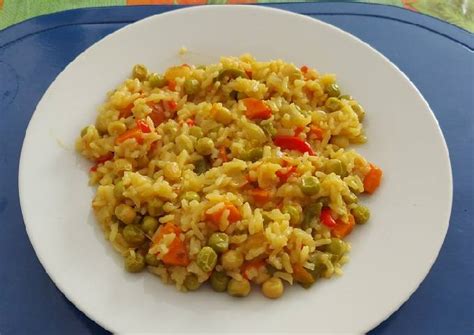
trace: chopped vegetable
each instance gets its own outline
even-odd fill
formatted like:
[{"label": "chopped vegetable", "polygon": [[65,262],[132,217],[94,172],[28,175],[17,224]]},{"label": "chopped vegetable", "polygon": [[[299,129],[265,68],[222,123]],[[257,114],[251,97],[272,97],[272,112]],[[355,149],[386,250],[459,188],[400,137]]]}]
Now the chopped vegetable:
[{"label": "chopped vegetable", "polygon": [[136,120],[137,128],[141,130],[144,133],[150,133],[151,131],[150,127],[149,126],[145,121],[141,120]]},{"label": "chopped vegetable", "polygon": [[268,298],[275,299],[279,298],[283,294],[284,288],[282,281],[280,278],[273,277],[265,281],[262,286],[262,293]]},{"label": "chopped vegetable", "polygon": [[227,251],[229,247],[229,236],[225,233],[219,232],[215,232],[217,233],[214,233],[210,236],[208,241],[208,245],[217,252],[220,253]]},{"label": "chopped vegetable", "polygon": [[205,272],[209,272],[213,270],[217,262],[217,253],[211,247],[207,246],[204,246],[199,252],[197,256],[197,260],[196,261],[198,266]]},{"label": "chopped vegetable", "polygon": [[269,106],[262,101],[254,98],[247,98],[242,100],[246,108],[246,112],[245,115],[250,119],[267,119],[271,117],[272,116],[272,112]]},{"label": "chopped vegetable", "polygon": [[145,260],[143,256],[139,253],[135,253],[134,255],[130,254],[127,255],[124,259],[124,266],[126,270],[127,271],[133,273],[141,272],[145,267]]},{"label": "chopped vegetable", "polygon": [[321,211],[320,217],[321,223],[330,228],[334,228],[336,226],[336,222],[333,217],[332,217],[330,208],[326,207],[324,207]]},{"label": "chopped vegetable", "polygon": [[184,90],[185,94],[190,95],[196,94],[199,90],[200,88],[200,84],[198,80],[194,79],[186,79],[183,85]]},{"label": "chopped vegetable", "polygon": [[222,292],[226,291],[230,278],[223,272],[214,271],[211,275],[210,278],[211,285],[213,289],[217,292]]},{"label": "chopped vegetable", "polygon": [[309,285],[313,284],[316,281],[313,277],[302,265],[298,264],[294,264],[293,267],[293,276],[294,280],[302,284]]},{"label": "chopped vegetable", "polygon": [[286,183],[288,179],[296,170],[296,166],[291,166],[286,168],[278,170],[276,173],[276,174],[279,179],[281,183]]},{"label": "chopped vegetable", "polygon": [[281,136],[276,136],[273,140],[275,144],[283,149],[289,150],[293,150],[298,151],[302,153],[307,153],[310,155],[315,155],[314,151],[313,150],[310,145],[310,144],[298,137],[293,136],[289,136],[279,135]]},{"label": "chopped vegetable", "polygon": [[255,189],[250,189],[249,192],[250,195],[256,202],[261,203],[265,203],[270,200],[270,195],[271,197],[270,191],[259,188],[253,188]]},{"label": "chopped vegetable", "polygon": [[140,245],[144,242],[146,238],[144,232],[137,226],[130,224],[124,227],[122,235],[129,245],[135,246],[135,247]]},{"label": "chopped vegetable", "polygon": [[304,178],[301,180],[300,188],[304,195],[310,195],[308,196],[314,195],[318,193],[320,188],[320,183],[317,177],[313,176],[309,176]]},{"label": "chopped vegetable", "polygon": [[153,73],[149,75],[148,79],[149,83],[152,88],[162,88],[167,85],[167,80],[162,76],[156,73]]},{"label": "chopped vegetable", "polygon": [[249,276],[250,272],[248,271],[257,270],[257,271],[261,268],[265,266],[265,262],[263,260],[259,259],[256,259],[243,264],[242,269],[242,274],[244,278],[249,279]]},{"label": "chopped vegetable", "polygon": [[129,139],[134,139],[136,140],[138,144],[143,144],[143,132],[138,128],[134,128],[128,130],[116,138],[116,144],[120,144],[124,142]]},{"label": "chopped vegetable", "polygon": [[185,278],[184,282],[184,286],[190,291],[194,291],[197,290],[200,286],[201,285],[199,281],[198,282],[198,277],[194,274],[190,274]]},{"label": "chopped vegetable", "polygon": [[174,80],[168,80],[168,84],[167,85],[169,89],[169,90],[174,91],[176,90],[176,81]]},{"label": "chopped vegetable", "polygon": [[326,88],[326,91],[329,97],[338,97],[340,94],[340,90],[339,86],[335,83],[331,84]]},{"label": "chopped vegetable", "polygon": [[138,64],[133,67],[132,74],[133,78],[135,78],[141,81],[145,80],[146,79],[148,75],[148,71],[146,67],[145,66],[141,64]]},{"label": "chopped vegetable", "polygon": [[314,138],[318,140],[322,140],[324,135],[324,133],[322,129],[315,125],[311,125],[310,128],[310,134],[314,136]]},{"label": "chopped vegetable", "polygon": [[239,211],[236,206],[229,202],[225,202],[225,203],[224,207],[220,210],[217,211],[210,214],[206,214],[207,220],[216,225],[220,224],[219,223],[224,210],[229,210],[228,222],[233,223],[240,220],[242,217]]},{"label": "chopped vegetable", "polygon": [[354,216],[350,214],[348,216],[348,220],[347,222],[343,222],[343,221],[339,219],[336,221],[336,225],[332,228],[332,233],[335,237],[342,238],[343,238],[349,234],[350,234],[355,224]]},{"label": "chopped vegetable", "polygon": [[135,106],[133,105],[135,104],[131,103],[124,108],[119,111],[119,118],[126,118],[132,115],[132,108]]},{"label": "chopped vegetable", "polygon": [[370,216],[370,211],[367,207],[360,205],[358,205],[358,206],[352,209],[352,214],[354,217],[356,223],[359,224],[364,224],[369,220]]},{"label": "chopped vegetable", "polygon": [[225,147],[223,146],[219,148],[219,156],[218,156],[222,161],[223,162],[227,162],[228,160],[227,152]]},{"label": "chopped vegetable", "polygon": [[228,284],[227,291],[231,296],[238,297],[243,297],[247,296],[250,292],[251,288],[249,281],[245,279],[238,281],[237,280],[232,278],[229,282]]},{"label": "chopped vegetable", "polygon": [[112,152],[110,152],[106,154],[102,156],[101,156],[94,161],[98,164],[106,163],[105,162],[110,160],[113,159],[114,155],[114,153]]},{"label": "chopped vegetable", "polygon": [[308,66],[305,65],[300,68],[301,72],[305,74],[307,73],[309,69]]},{"label": "chopped vegetable", "polygon": [[383,172],[380,168],[373,164],[370,164],[370,169],[366,176],[365,177],[363,182],[364,186],[364,191],[370,194],[372,194],[379,187],[381,180]]},{"label": "chopped vegetable", "polygon": [[321,210],[323,206],[322,201],[317,201],[319,202],[312,203],[308,205],[305,207],[303,212],[304,216],[302,224],[302,229],[306,230],[307,229],[311,227],[311,223],[312,223],[314,219],[320,217]]},{"label": "chopped vegetable", "polygon": [[164,226],[160,227],[151,240],[155,243],[159,243],[165,234],[175,233],[176,237],[175,238],[168,247],[168,253],[162,256],[162,262],[168,265],[185,266],[189,265],[189,260],[187,252],[185,243],[179,237],[181,231],[179,227],[172,223],[168,221]]}]

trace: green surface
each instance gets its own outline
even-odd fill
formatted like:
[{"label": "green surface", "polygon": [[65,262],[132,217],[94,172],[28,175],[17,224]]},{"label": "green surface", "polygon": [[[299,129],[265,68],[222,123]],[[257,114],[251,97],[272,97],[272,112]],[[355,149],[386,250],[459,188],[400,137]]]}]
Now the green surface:
[{"label": "green surface", "polygon": [[[194,2],[189,0],[100,0],[0,0],[0,29],[3,29],[11,25],[36,16],[47,14],[70,9],[88,7],[111,6],[134,4],[138,2],[145,3],[152,3],[157,4],[162,3],[189,4]],[[397,6],[436,17],[461,27],[469,31],[474,32],[474,0],[367,0],[362,2],[385,4]],[[215,3],[223,4],[229,2],[235,3],[240,1],[230,0],[211,0],[203,1],[195,0],[194,3]],[[298,1],[246,0],[242,0],[242,2],[255,2],[259,3],[278,2],[296,2]],[[308,2],[321,2],[317,1],[306,0]]]}]

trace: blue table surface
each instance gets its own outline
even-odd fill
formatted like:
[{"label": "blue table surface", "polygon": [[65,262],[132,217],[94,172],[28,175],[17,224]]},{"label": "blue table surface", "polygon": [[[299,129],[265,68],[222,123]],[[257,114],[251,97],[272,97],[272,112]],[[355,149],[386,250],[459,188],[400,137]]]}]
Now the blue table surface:
[{"label": "blue table surface", "polygon": [[[421,333],[426,334],[470,334],[474,333],[473,318],[473,212],[474,75],[473,34],[432,18],[393,7],[352,3],[292,3],[272,6],[309,15],[337,26],[357,36],[379,50],[408,75],[429,102],[440,124],[449,147],[454,179],[454,198],[449,230],[439,256],[427,277],[408,301],[394,314],[370,333],[377,334]],[[108,332],[88,318],[66,299],[49,278],[36,257],[25,231],[18,198],[17,175],[21,146],[26,128],[37,103],[52,81],[70,61],[96,41],[125,25],[148,16],[173,9],[169,6],[143,6],[85,9],[65,12],[33,19],[0,32],[0,305],[0,334],[100,334]],[[312,40],[309,34],[304,37],[307,43]]]}]

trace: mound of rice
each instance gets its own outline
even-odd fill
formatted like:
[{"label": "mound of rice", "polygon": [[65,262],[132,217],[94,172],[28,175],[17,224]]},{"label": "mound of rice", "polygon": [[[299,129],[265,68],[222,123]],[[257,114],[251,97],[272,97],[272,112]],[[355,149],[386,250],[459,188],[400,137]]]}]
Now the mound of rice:
[{"label": "mound of rice", "polygon": [[305,66],[300,69],[281,60],[259,62],[249,55],[238,57],[223,57],[219,63],[197,67],[185,64],[170,68],[162,75],[151,73],[142,65],[134,66],[131,77],[109,94],[106,101],[100,108],[95,124],[84,128],[76,143],[77,151],[95,164],[90,171],[90,183],[98,187],[92,206],[107,239],[124,258],[124,267],[130,272],[139,272],[145,269],[183,291],[194,290],[207,281],[218,292],[226,291],[233,296],[247,296],[251,289],[250,283],[261,284],[263,295],[277,299],[284,291],[283,281],[291,285],[296,282],[307,288],[318,280],[340,274],[351,246],[344,239],[356,224],[366,223],[370,211],[358,203],[358,195],[363,192],[373,193],[380,181],[381,170],[353,150],[345,149],[351,144],[360,144],[366,142],[361,123],[366,112],[351,96],[341,94],[334,75],[319,73]]}]

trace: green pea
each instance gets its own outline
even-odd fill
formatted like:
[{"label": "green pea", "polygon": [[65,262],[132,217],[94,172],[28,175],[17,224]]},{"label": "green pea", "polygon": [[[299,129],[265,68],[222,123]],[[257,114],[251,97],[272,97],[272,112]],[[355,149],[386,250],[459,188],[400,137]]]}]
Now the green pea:
[{"label": "green pea", "polygon": [[210,279],[211,287],[217,292],[222,292],[226,291],[230,278],[223,272],[215,271],[211,274]]},{"label": "green pea", "polygon": [[133,67],[132,74],[133,78],[140,79],[138,80],[143,81],[147,78],[148,72],[147,68],[143,65],[142,64],[138,64]]},{"label": "green pea", "polygon": [[283,212],[289,214],[290,216],[290,224],[293,226],[297,226],[300,224],[301,218],[301,214],[297,207],[292,205],[285,205],[283,208]]},{"label": "green pea", "polygon": [[209,170],[210,166],[209,162],[205,159],[201,159],[195,162],[194,163],[194,171],[199,175]]},{"label": "green pea", "polygon": [[203,271],[207,272],[212,271],[215,266],[217,262],[217,255],[215,251],[210,247],[207,246],[202,248],[199,252],[197,256],[197,264]]},{"label": "green pea", "polygon": [[116,183],[114,187],[114,195],[116,199],[120,200],[124,198],[123,193],[125,189],[122,181],[120,181]]},{"label": "green pea", "polygon": [[326,87],[326,91],[329,96],[332,97],[338,97],[340,94],[340,90],[339,86],[335,83],[333,83]]},{"label": "green pea", "polygon": [[135,253],[135,257],[130,254],[125,257],[124,262],[124,266],[126,270],[127,271],[133,273],[141,272],[145,267],[145,260],[143,256],[139,253]]},{"label": "green pea", "polygon": [[217,232],[219,233],[213,233],[210,237],[208,241],[208,244],[215,252],[220,253],[227,251],[229,246],[229,236],[225,233],[221,233]]},{"label": "green pea", "polygon": [[319,218],[323,205],[322,203],[318,201],[319,202],[312,203],[306,206],[303,211],[303,216],[304,214],[302,225],[302,229],[306,230],[306,229],[310,228],[314,220]]},{"label": "green pea", "polygon": [[314,177],[315,176],[310,176],[302,179],[300,186],[302,192],[306,195],[314,195],[318,193],[320,188],[320,184],[318,178]]},{"label": "green pea", "polygon": [[160,265],[161,262],[160,261],[154,254],[146,253],[145,257],[145,261],[148,265],[156,267],[156,266]]},{"label": "green pea", "polygon": [[84,127],[81,131],[80,135],[82,136],[80,137],[84,137],[86,134],[89,127],[90,126],[88,126]]},{"label": "green pea", "polygon": [[352,208],[352,213],[357,224],[364,224],[369,220],[370,216],[370,212],[369,208],[366,207],[361,205],[358,205],[358,206],[353,209]]},{"label": "green pea", "polygon": [[197,290],[200,286],[201,285],[196,275],[194,274],[190,274],[185,278],[184,282],[184,286],[190,291],[194,291]]},{"label": "green pea", "polygon": [[148,79],[149,83],[152,88],[162,88],[167,85],[167,80],[162,76],[156,73],[153,73],[149,75]]},{"label": "green pea", "polygon": [[194,126],[189,129],[189,134],[199,139],[199,138],[203,137],[203,132],[201,128],[197,126]]},{"label": "green pea", "polygon": [[341,101],[337,98],[333,97],[331,97],[326,100],[325,105],[326,109],[330,112],[334,112],[339,110],[342,109],[343,105]]},{"label": "green pea", "polygon": [[146,237],[143,231],[135,225],[130,224],[124,227],[122,234],[126,242],[133,246],[138,246],[144,242]]},{"label": "green pea", "polygon": [[243,71],[236,69],[223,69],[219,74],[217,78],[218,81],[221,81],[226,78],[229,80],[235,79],[239,77],[247,78],[247,75]]},{"label": "green pea", "polygon": [[351,106],[353,110],[357,115],[360,122],[362,122],[365,116],[365,112],[361,105],[359,104],[355,104]]},{"label": "green pea", "polygon": [[227,288],[227,292],[232,296],[237,297],[243,297],[247,296],[250,292],[251,288],[249,281],[245,279],[240,280],[242,281],[238,281],[235,279],[231,279],[228,284]]},{"label": "green pea", "polygon": [[345,242],[338,238],[331,238],[331,243],[325,246],[325,251],[337,256],[341,256],[345,254],[347,250],[347,247]]},{"label": "green pea", "polygon": [[211,154],[214,148],[214,143],[211,139],[207,137],[203,137],[198,140],[196,144],[196,150],[199,154],[204,155],[206,156]]},{"label": "green pea", "polygon": [[263,149],[261,148],[252,148],[247,154],[247,160],[254,162],[257,161],[263,157]]},{"label": "green pea", "polygon": [[154,217],[150,216],[145,216],[142,221],[142,229],[147,235],[152,236],[156,231],[159,225],[159,224],[158,220]]},{"label": "green pea", "polygon": [[315,266],[313,270],[307,270],[312,276],[315,280],[316,280],[322,277],[323,273],[325,272],[327,268],[325,264],[318,260],[317,260],[312,263],[315,265]]},{"label": "green pea", "polygon": [[191,95],[195,94],[199,91],[200,87],[200,84],[198,80],[194,79],[186,79],[183,85],[184,91],[187,95]]},{"label": "green pea", "polygon": [[341,99],[347,100],[351,100],[353,99],[351,95],[342,95],[338,98],[340,99],[343,100]]},{"label": "green pea", "polygon": [[334,173],[342,177],[348,176],[347,175],[347,171],[345,165],[340,160],[336,159],[330,159],[325,163],[324,168],[326,174]]},{"label": "green pea", "polygon": [[183,195],[183,199],[187,200],[189,202],[194,200],[199,201],[200,201],[200,197],[198,193],[193,191],[188,191]]},{"label": "green pea", "polygon": [[266,124],[261,124],[260,126],[268,136],[273,137],[277,134],[275,127],[274,129],[273,123],[264,123]]}]

